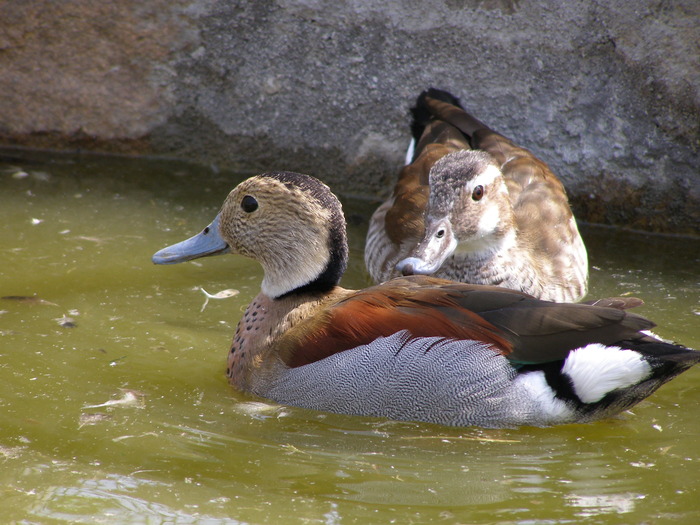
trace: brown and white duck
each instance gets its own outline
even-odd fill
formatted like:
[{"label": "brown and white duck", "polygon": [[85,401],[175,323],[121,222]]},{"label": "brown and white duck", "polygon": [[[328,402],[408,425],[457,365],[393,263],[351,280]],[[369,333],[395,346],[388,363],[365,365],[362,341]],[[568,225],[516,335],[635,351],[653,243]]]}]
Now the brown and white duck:
[{"label": "brown and white duck", "polygon": [[365,263],[374,282],[382,282],[399,275],[422,274],[476,284],[496,285],[525,292],[542,299],[557,301],[578,301],[586,294],[588,277],[587,254],[562,184],[544,162],[468,114],[452,94],[431,88],[420,95],[413,111],[412,133],[414,138],[391,198],[380,206],[371,218],[365,247]]},{"label": "brown and white duck", "polygon": [[214,221],[192,238],[159,251],[152,257],[156,264],[170,264],[216,254],[233,253],[255,258],[265,270],[261,289],[239,322],[228,357],[227,377],[235,388],[285,404],[332,412],[459,425],[506,427],[589,421],[617,414],[642,400],[664,383],[700,360],[700,353],[658,340],[642,332],[654,323],[623,309],[636,304],[634,299],[601,301],[606,306],[583,304],[557,304],[504,288],[457,283],[426,276],[403,277],[356,292],[338,286],[347,264],[348,249],[344,219],[340,203],[325,185],[310,176],[276,171],[242,181],[228,196]]}]

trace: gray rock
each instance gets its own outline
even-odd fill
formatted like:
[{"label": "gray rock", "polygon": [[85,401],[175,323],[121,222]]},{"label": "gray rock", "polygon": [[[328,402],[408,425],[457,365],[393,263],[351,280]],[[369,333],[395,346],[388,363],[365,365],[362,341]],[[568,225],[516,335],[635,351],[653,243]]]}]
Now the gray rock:
[{"label": "gray rock", "polygon": [[0,6],[0,144],[162,154],[232,167],[299,170],[323,178],[335,191],[379,197],[389,192],[409,138],[408,109],[420,91],[431,85],[452,91],[475,116],[537,154],[563,179],[579,219],[647,230],[698,234],[700,225],[700,3],[695,0],[618,0],[581,2],[498,0],[354,0],[332,3],[310,0],[246,1],[202,0],[98,1],[6,0]]}]

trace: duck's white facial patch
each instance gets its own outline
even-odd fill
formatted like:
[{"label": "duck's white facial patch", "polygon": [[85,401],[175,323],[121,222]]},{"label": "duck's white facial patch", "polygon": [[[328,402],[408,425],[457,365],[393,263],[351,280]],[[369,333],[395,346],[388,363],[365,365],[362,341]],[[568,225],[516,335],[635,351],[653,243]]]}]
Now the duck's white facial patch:
[{"label": "duck's white facial patch", "polygon": [[489,235],[497,229],[500,221],[500,212],[497,206],[490,206],[485,209],[478,222],[478,236],[482,237]]},{"label": "duck's white facial patch", "polygon": [[476,176],[468,183],[466,187],[470,195],[475,187],[480,185],[486,188],[490,186],[495,180],[502,176],[501,172],[496,166],[489,164],[483,171]]},{"label": "duck's white facial patch", "polygon": [[651,367],[638,352],[627,350],[614,346],[607,346],[595,343],[575,350],[568,356],[562,370],[572,381],[574,392],[584,403],[593,403],[601,400],[605,395],[614,390],[628,387],[642,381],[651,374]]},{"label": "duck's white facial patch", "polygon": [[[482,213],[479,219],[477,230],[477,237],[487,236],[497,230],[501,219],[499,209],[488,196],[495,191],[495,182],[502,177],[501,171],[496,167],[492,165],[488,165],[484,171],[483,171],[466,184],[466,189],[467,195],[471,195],[477,186],[483,186],[485,193],[484,200],[474,204],[482,207]],[[507,191],[505,184],[500,184],[498,191],[503,192]]]}]

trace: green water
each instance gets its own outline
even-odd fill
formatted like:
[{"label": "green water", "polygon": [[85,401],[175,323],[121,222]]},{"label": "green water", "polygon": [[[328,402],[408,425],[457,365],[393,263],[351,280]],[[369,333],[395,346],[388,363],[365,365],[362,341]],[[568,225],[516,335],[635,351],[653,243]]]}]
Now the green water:
[{"label": "green water", "polygon": [[[154,251],[197,232],[212,219],[228,191],[244,176],[168,161],[18,154],[0,156],[0,296],[30,297],[0,301],[0,523],[320,523],[700,523],[700,368],[689,371],[619,419],[545,429],[489,430],[452,428],[319,413],[276,405],[232,391],[224,377],[227,346],[242,310],[257,292],[262,273],[254,263],[241,257],[218,257],[170,267],[155,267],[149,260]],[[700,349],[700,241],[635,234],[611,229],[584,227],[592,267],[590,297],[633,294],[647,301],[638,311],[657,321],[659,335]],[[349,219],[352,263],[343,284],[349,288],[368,285],[361,258],[367,219],[376,204],[344,198]],[[207,303],[199,286],[212,293],[231,288],[241,291],[236,297]],[[122,399],[129,392],[133,401],[93,407]]]}]

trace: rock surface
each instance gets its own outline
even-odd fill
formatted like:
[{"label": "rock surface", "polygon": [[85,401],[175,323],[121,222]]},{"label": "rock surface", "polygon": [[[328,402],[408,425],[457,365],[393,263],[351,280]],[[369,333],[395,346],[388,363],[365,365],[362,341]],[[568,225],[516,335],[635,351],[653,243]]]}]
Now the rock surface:
[{"label": "rock surface", "polygon": [[164,0],[105,2],[101,0],[5,0],[0,7],[0,145],[160,154],[252,170],[283,169],[303,171],[326,180],[335,191],[379,197],[388,194],[409,138],[408,109],[420,91],[430,85],[453,91],[478,118],[538,154],[563,179],[579,219],[663,232],[700,234],[700,3],[695,0],[620,0],[577,2],[510,0],[351,0],[331,4],[317,0]]}]

